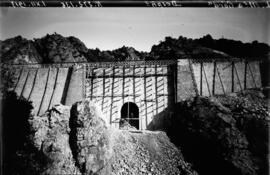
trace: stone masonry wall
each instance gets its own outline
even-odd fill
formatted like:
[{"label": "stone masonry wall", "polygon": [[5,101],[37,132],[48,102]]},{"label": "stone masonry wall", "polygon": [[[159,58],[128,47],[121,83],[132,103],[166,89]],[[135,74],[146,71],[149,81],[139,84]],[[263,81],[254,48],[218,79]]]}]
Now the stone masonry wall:
[{"label": "stone masonry wall", "polygon": [[246,62],[242,61],[216,62],[213,61],[209,62],[192,62],[188,60],[178,60],[178,69],[177,73],[178,78],[177,83],[177,102],[186,99],[186,98],[195,96],[196,94],[204,96],[211,96],[215,94],[224,94],[234,92],[238,92],[247,89],[258,88],[262,87],[261,80],[260,66],[258,61],[254,61]]},{"label": "stone masonry wall", "polygon": [[156,115],[157,115],[167,108],[170,104],[174,103],[174,94],[176,89],[174,87],[175,82],[173,77],[175,73],[174,67],[166,64],[160,64],[156,62],[144,65],[146,64],[126,65],[116,65],[119,63],[115,63],[108,67],[107,66],[101,67],[86,67],[85,94],[86,99],[91,100],[99,106],[110,123],[117,128],[119,127],[119,121],[121,117],[121,109],[124,104],[128,102],[135,103],[139,109],[139,129],[145,130]]}]

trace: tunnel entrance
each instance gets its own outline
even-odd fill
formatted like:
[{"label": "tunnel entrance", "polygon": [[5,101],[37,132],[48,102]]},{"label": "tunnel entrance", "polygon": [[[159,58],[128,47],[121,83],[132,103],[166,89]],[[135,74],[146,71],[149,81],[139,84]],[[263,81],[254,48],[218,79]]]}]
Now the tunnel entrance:
[{"label": "tunnel entrance", "polygon": [[128,102],[124,104],[121,109],[121,119],[120,126],[125,122],[127,122],[132,126],[138,129],[139,129],[139,110],[138,106],[134,103],[130,102]]}]

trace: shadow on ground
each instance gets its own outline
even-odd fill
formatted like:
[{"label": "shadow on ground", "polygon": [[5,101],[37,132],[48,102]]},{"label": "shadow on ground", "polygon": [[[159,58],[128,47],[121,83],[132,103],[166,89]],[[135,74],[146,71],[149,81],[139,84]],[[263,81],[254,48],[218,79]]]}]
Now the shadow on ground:
[{"label": "shadow on ground", "polygon": [[201,175],[255,175],[268,175],[268,154],[269,116],[267,113],[267,104],[260,93],[254,92],[244,92],[237,94],[231,94],[231,96],[213,97],[198,97],[183,101],[175,105],[173,112],[169,110],[164,111],[154,118],[148,127],[150,130],[162,130],[166,132],[170,139],[182,152],[186,161],[192,164],[194,169]]},{"label": "shadow on ground", "polygon": [[15,92],[7,92],[3,95],[2,104],[2,110],[3,132],[3,170],[4,174],[32,174],[38,172],[37,169],[40,167],[32,168],[39,162],[35,162],[38,160],[42,161],[41,159],[42,157],[34,147],[28,143],[28,138],[30,134],[30,126],[28,120],[31,115],[32,106],[31,102],[28,101],[24,98],[17,96]]}]

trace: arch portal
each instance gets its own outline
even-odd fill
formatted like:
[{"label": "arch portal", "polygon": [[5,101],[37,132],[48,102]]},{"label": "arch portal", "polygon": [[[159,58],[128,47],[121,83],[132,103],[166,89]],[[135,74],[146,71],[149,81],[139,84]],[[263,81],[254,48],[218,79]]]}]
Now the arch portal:
[{"label": "arch portal", "polygon": [[134,103],[132,102],[128,102],[124,104],[123,105],[121,109],[121,119],[125,119],[130,125],[138,129],[139,129],[139,110],[138,106]]}]

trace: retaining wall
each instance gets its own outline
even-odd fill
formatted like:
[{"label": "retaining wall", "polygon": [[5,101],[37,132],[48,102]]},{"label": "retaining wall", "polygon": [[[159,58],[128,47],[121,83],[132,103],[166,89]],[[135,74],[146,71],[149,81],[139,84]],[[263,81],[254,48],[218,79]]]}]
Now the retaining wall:
[{"label": "retaining wall", "polygon": [[[17,96],[25,98],[27,100],[32,102],[33,107],[32,114],[37,115],[43,114],[46,110],[50,109],[53,105],[61,103],[65,105],[70,105],[78,101],[83,99],[83,69],[81,68],[77,70],[72,67],[54,67],[30,66],[27,65],[23,66],[16,66],[12,67],[12,71],[16,74],[14,75],[15,81],[14,86],[9,90],[13,90],[17,95]],[[70,76],[67,75],[70,73]]]},{"label": "retaining wall", "polygon": [[229,61],[225,62],[219,61],[196,61],[198,62],[187,60],[179,60],[178,63],[177,97],[177,101],[183,100],[190,97],[198,95],[207,96],[211,96],[217,94],[224,94],[234,92],[238,92],[246,89],[257,88],[262,87],[261,81],[260,62],[258,61],[240,61],[242,60],[234,61]]},{"label": "retaining wall", "polygon": [[139,109],[139,128],[143,130],[146,129],[156,115],[160,113],[172,103],[174,103],[174,97],[175,89],[170,86],[174,84],[173,78],[175,71],[168,65],[164,64],[162,65],[157,63],[145,64],[127,65],[117,64],[117,63],[107,67],[105,66],[101,68],[95,67],[87,67],[86,72],[85,97],[95,102],[99,106],[110,123],[115,127],[119,127],[119,121],[121,117],[121,109],[124,104],[128,102],[135,103]]},{"label": "retaining wall", "polygon": [[124,104],[128,102],[133,102],[139,107],[139,129],[146,129],[152,123],[154,116],[160,116],[164,110],[176,102],[199,95],[208,96],[216,94],[223,94],[240,91],[246,89],[262,87],[260,69],[258,61],[243,62],[244,61],[235,61],[221,62],[217,61],[197,62],[191,60],[183,59],[176,62],[172,60],[161,61],[104,63],[96,63],[49,65],[35,65],[15,66],[11,69],[15,74],[14,76],[16,80],[13,89],[17,94],[33,102],[33,114],[38,115],[42,114],[54,105],[61,103],[65,105],[71,105],[77,101],[87,98],[98,104],[110,123],[116,127],[119,127],[119,120],[121,117],[121,109]]}]

